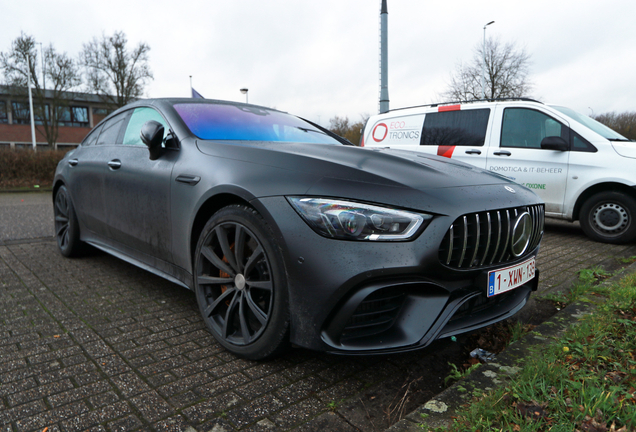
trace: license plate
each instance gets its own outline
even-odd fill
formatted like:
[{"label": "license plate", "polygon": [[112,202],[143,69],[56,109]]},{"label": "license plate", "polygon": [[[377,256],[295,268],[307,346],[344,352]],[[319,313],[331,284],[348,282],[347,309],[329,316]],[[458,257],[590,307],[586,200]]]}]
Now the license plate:
[{"label": "license plate", "polygon": [[488,275],[488,285],[487,296],[490,297],[509,291],[522,285],[533,279],[535,275],[535,257],[533,257],[519,264],[501,269],[490,271]]}]

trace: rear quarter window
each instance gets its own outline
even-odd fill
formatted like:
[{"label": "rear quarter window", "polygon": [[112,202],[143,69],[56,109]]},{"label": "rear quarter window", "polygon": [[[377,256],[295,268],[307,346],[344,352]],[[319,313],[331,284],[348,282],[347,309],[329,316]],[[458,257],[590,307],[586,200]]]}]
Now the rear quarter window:
[{"label": "rear quarter window", "polygon": [[463,146],[480,147],[484,145],[490,112],[489,108],[483,109],[476,109],[452,111],[436,112],[426,114],[422,131],[420,145],[435,146]]}]

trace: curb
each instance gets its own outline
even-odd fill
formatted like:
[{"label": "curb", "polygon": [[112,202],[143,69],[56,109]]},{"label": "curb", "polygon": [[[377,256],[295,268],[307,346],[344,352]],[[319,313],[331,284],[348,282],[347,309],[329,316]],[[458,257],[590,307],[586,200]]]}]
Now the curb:
[{"label": "curb", "polygon": [[0,194],[9,193],[27,193],[48,192],[52,192],[53,188],[51,187],[42,187],[44,188],[23,189],[0,189]]},{"label": "curb", "polygon": [[[481,365],[464,378],[458,381],[395,424],[388,428],[385,432],[419,432],[436,428],[447,428],[451,426],[460,407],[469,403],[474,395],[480,395],[500,385],[505,385],[506,380],[520,371],[527,356],[531,354],[530,348],[539,345],[544,345],[559,337],[568,329],[579,322],[582,317],[595,311],[599,303],[583,302],[576,302],[569,305],[555,315],[549,320],[543,323],[527,334],[521,339],[513,343],[503,352],[497,356],[496,362]],[[632,273],[636,273],[636,263],[633,263],[612,277],[605,281],[600,285],[609,285]],[[605,301],[602,296],[598,301]]]}]

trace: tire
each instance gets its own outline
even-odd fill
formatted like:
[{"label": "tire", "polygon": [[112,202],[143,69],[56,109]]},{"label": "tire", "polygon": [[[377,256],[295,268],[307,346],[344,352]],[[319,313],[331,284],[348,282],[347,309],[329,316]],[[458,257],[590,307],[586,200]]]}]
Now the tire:
[{"label": "tire", "polygon": [[622,244],[633,241],[636,237],[636,201],[629,195],[619,192],[602,192],[594,195],[587,199],[581,209],[580,216],[580,223],[583,230],[587,236],[596,241],[607,243]]},{"label": "tire", "polygon": [[241,357],[252,360],[265,360],[281,354],[289,345],[289,313],[287,284],[282,255],[278,247],[273,241],[273,233],[261,216],[252,208],[241,205],[233,205],[224,208],[213,215],[204,227],[197,244],[194,261],[194,283],[196,296],[200,311],[208,329],[220,344],[229,351]]},{"label": "tire", "polygon": [[55,234],[59,251],[63,256],[70,257],[79,255],[84,249],[84,244],[80,239],[80,233],[78,220],[71,200],[68,192],[65,186],[61,186],[56,192],[54,201]]}]

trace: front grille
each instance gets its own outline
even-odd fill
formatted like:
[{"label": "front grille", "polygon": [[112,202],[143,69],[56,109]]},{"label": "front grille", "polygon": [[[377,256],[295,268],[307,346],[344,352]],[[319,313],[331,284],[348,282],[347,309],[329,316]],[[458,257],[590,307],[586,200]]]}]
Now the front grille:
[{"label": "front grille", "polygon": [[544,205],[535,205],[524,207],[489,211],[467,214],[456,219],[447,232],[440,246],[439,253],[439,258],[442,263],[452,268],[469,269],[477,268],[505,263],[518,258],[511,253],[510,246],[510,240],[512,228],[517,217],[527,211],[531,218],[532,226],[529,244],[522,256],[535,249],[542,238],[544,225]]},{"label": "front grille", "polygon": [[400,310],[405,298],[405,293],[402,291],[397,292],[393,289],[382,289],[373,293],[367,297],[359,304],[354,313],[349,319],[341,335],[341,340],[369,336],[381,333],[385,331],[391,327]]}]

